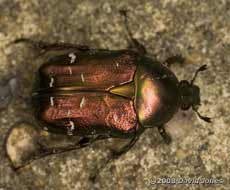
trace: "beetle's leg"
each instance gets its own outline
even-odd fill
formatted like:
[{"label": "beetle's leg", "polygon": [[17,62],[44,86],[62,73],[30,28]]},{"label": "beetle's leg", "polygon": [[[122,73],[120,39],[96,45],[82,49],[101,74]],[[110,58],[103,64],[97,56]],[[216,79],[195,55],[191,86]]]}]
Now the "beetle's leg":
[{"label": "beetle's leg", "polygon": [[75,150],[80,149],[87,146],[91,144],[97,140],[100,140],[108,138],[107,136],[97,135],[99,136],[91,137],[84,137],[77,142],[76,144],[62,147],[47,147],[38,142],[39,149],[37,154],[32,158],[28,161],[24,163],[24,164],[17,168],[15,169],[18,170],[24,167],[34,161],[45,157],[51,155],[58,154],[66,152]]},{"label": "beetle's leg", "polygon": [[171,137],[166,131],[163,125],[162,126],[158,126],[158,129],[160,134],[164,140],[166,144],[170,144],[172,140]]},{"label": "beetle's leg", "polygon": [[120,10],[120,14],[124,17],[124,23],[126,30],[127,31],[130,44],[131,48],[135,48],[137,52],[141,55],[143,55],[147,54],[147,50],[146,49],[138,40],[134,38],[132,33],[128,25],[128,21],[127,10]]},{"label": "beetle's leg", "polygon": [[135,135],[136,136],[132,138],[129,143],[125,145],[121,148],[118,150],[112,150],[112,159],[115,159],[119,157],[123,154],[124,154],[130,150],[135,144],[138,140],[139,138],[139,137]]},{"label": "beetle's leg", "polygon": [[100,140],[108,138],[108,136],[98,135],[94,137],[84,137],[79,140],[76,144],[63,147],[59,147],[47,148],[42,145],[41,146],[41,154],[45,154],[45,156],[47,155],[54,154],[58,154],[74,150],[82,148],[87,146],[98,140]]},{"label": "beetle's leg", "polygon": [[164,64],[168,67],[169,67],[173,64],[178,63],[182,64],[186,61],[185,60],[181,55],[177,55],[170,57],[165,60]]},{"label": "beetle's leg", "polygon": [[89,179],[93,182],[95,182],[95,181],[99,174],[107,165],[107,164],[113,160],[117,159],[123,154],[124,154],[130,150],[135,144],[139,138],[139,137],[136,132],[135,130],[135,136],[130,140],[128,144],[124,145],[123,147],[118,150],[113,150],[112,149],[111,154],[107,160],[97,169],[96,168],[96,172],[91,175]]},{"label": "beetle's leg", "polygon": [[198,117],[206,122],[211,123],[212,121],[210,117],[204,116],[199,113],[198,108],[199,107],[192,106],[193,111],[195,111],[195,112],[198,116]]},{"label": "beetle's leg", "polygon": [[81,51],[85,51],[90,49],[89,47],[85,45],[81,45],[68,43],[48,43],[40,41],[35,41],[30,39],[24,38],[19,38],[9,44],[25,43],[33,46],[34,48],[39,50],[39,56],[49,51],[56,50],[58,50],[73,49],[71,48],[76,49]]}]

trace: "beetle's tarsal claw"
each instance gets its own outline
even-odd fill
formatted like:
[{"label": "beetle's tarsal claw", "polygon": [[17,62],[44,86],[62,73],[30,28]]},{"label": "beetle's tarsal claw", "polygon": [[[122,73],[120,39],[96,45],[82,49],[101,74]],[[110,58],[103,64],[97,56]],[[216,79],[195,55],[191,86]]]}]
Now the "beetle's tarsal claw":
[{"label": "beetle's tarsal claw", "polygon": [[193,78],[190,83],[193,84],[199,72],[204,71],[207,69],[207,65],[203,65],[197,70],[196,71],[193,77]]},{"label": "beetle's tarsal claw", "polygon": [[211,120],[211,118],[207,117],[203,117],[202,119],[207,122],[209,123],[213,122]]},{"label": "beetle's tarsal claw", "polygon": [[40,41],[35,41],[30,39],[24,38],[20,38],[18,39],[17,39],[9,43],[8,46],[13,44],[17,44],[22,43],[27,44],[31,46],[32,46],[32,48],[39,51],[38,56],[38,57],[42,55],[44,52],[45,54],[45,51],[47,47],[48,46],[44,43]]},{"label": "beetle's tarsal claw", "polygon": [[159,126],[158,128],[159,132],[161,135],[163,139],[166,144],[170,144],[172,141],[172,139],[170,135],[168,134],[163,126]]},{"label": "beetle's tarsal claw", "polygon": [[203,116],[198,112],[197,108],[194,108],[193,106],[193,111],[195,111],[199,118],[205,121],[206,122],[211,123],[212,122],[210,117]]},{"label": "beetle's tarsal claw", "polygon": [[203,116],[198,114],[199,118],[205,121],[206,122],[211,123],[212,122],[210,117]]},{"label": "beetle's tarsal claw", "polygon": [[9,43],[12,44],[16,44],[23,43],[32,44],[33,46],[34,42],[35,41],[28,39],[24,38],[20,38],[15,40]]},{"label": "beetle's tarsal claw", "polygon": [[205,65],[201,66],[198,70],[199,71],[203,71],[207,69],[207,65]]},{"label": "beetle's tarsal claw", "polygon": [[6,47],[10,46],[14,44],[24,43],[28,43],[28,40],[27,40],[23,38],[18,38],[20,39],[16,39],[8,43]]},{"label": "beetle's tarsal claw", "polygon": [[167,138],[164,138],[165,145],[166,143],[167,145],[171,144],[172,140],[170,136],[167,136]]},{"label": "beetle's tarsal claw", "polygon": [[127,14],[128,10],[126,10],[122,9],[124,10],[119,10],[120,14],[125,17],[127,17]]}]

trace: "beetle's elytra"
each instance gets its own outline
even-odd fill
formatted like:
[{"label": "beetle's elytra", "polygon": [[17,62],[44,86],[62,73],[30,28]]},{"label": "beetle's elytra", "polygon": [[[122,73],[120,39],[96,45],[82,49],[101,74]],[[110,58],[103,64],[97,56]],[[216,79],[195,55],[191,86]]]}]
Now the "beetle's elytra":
[{"label": "beetle's elytra", "polygon": [[[123,147],[118,153],[121,154],[130,149],[145,129],[151,127],[157,127],[165,142],[169,143],[171,139],[164,129],[164,124],[170,120],[179,108],[186,110],[191,107],[197,113],[199,117],[205,121],[210,122],[210,118],[202,116],[197,110],[200,103],[200,96],[199,87],[193,84],[198,72],[206,70],[206,65],[200,67],[196,72],[191,82],[183,80],[179,82],[177,78],[171,70],[163,64],[146,56],[146,50],[132,35],[128,27],[126,14],[124,12],[126,28],[132,44],[136,50],[124,49],[126,50],[118,50],[92,49],[86,46],[70,44],[53,44],[39,43],[26,39],[20,39],[15,42],[25,41],[41,49],[43,53],[52,51],[56,52],[41,66],[37,73],[36,87],[33,91],[32,97],[35,103],[35,115],[40,125],[50,132],[68,135],[77,135],[83,138],[76,145],[76,149],[87,145],[98,139],[109,138],[126,138],[131,139],[130,143]],[[45,155],[71,150],[75,149],[72,146],[64,148],[45,151]],[[174,56],[165,61],[165,63],[181,62],[184,60],[179,56]]]},{"label": "beetle's elytra", "polygon": [[92,54],[90,50],[86,51],[78,51],[77,51],[55,57],[43,65],[39,70],[38,75],[40,83],[37,88],[34,98],[38,103],[36,107],[38,107],[37,116],[42,125],[47,127],[50,131],[83,136],[84,135],[89,135],[93,133],[100,134],[107,134],[109,130],[111,137],[128,136],[144,126],[158,126],[162,125],[168,121],[179,107],[180,103],[180,98],[179,83],[176,77],[169,69],[157,62],[153,62],[150,58],[140,56],[134,52],[129,50],[113,51],[99,51]]}]

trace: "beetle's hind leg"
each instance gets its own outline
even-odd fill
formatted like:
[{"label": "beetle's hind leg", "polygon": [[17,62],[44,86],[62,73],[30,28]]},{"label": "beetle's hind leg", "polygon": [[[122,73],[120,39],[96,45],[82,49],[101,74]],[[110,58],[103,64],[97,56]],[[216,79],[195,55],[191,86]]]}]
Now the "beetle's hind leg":
[{"label": "beetle's hind leg", "polygon": [[163,125],[162,126],[158,126],[158,130],[163,139],[166,144],[170,144],[172,140],[171,137],[166,131]]},{"label": "beetle's hind leg", "polygon": [[62,147],[47,147],[42,144],[43,143],[38,142],[39,146],[39,148],[41,155],[52,154],[57,154],[73,150],[85,147],[91,144],[93,140],[93,139],[86,137],[82,137],[84,138],[81,138],[78,142],[73,145],[66,146]]},{"label": "beetle's hind leg", "polygon": [[60,154],[62,153],[71,151],[83,148],[90,145],[91,144],[97,140],[101,140],[107,138],[109,137],[107,137],[98,135],[94,137],[83,137],[76,143],[75,144],[61,147],[48,147],[44,145],[39,142],[39,138],[37,141],[37,148],[36,152],[32,153],[30,157],[26,160],[19,166],[14,168],[16,170],[23,168],[28,165],[32,162],[39,159],[44,158],[44,157],[56,154]]},{"label": "beetle's hind leg", "polygon": [[39,51],[38,56],[40,56],[49,51],[54,51],[70,49],[76,49],[80,51],[85,51],[90,49],[89,47],[85,45],[81,45],[68,43],[48,43],[41,41],[37,41],[25,38],[19,38],[10,43],[9,45],[14,44],[23,43],[31,45],[33,48]]},{"label": "beetle's hind leg", "polygon": [[46,147],[40,144],[41,155],[48,156],[46,155],[58,154],[74,150],[82,148],[88,146],[94,142],[98,140],[102,140],[108,138],[107,136],[100,135],[96,135],[93,137],[83,137],[76,143],[72,145],[61,147],[46,148]]},{"label": "beetle's hind leg", "polygon": [[147,51],[143,44],[141,44],[138,40],[134,38],[132,33],[128,25],[128,19],[127,10],[120,10],[120,14],[124,17],[124,24],[128,35],[129,41],[130,45],[129,43],[130,48],[135,48],[137,52],[141,55],[143,55],[147,54]]}]

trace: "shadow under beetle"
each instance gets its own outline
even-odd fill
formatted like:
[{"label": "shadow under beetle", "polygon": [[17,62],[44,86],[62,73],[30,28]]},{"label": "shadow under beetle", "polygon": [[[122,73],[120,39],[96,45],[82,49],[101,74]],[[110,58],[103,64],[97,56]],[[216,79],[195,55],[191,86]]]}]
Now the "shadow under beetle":
[{"label": "shadow under beetle", "polygon": [[[210,118],[202,116],[198,111],[198,107],[200,104],[200,94],[199,87],[193,84],[198,72],[206,70],[206,65],[201,66],[196,72],[191,82],[185,80],[179,81],[171,70],[166,66],[146,56],[147,52],[143,45],[133,38],[127,22],[127,15],[125,11],[120,11],[124,18],[126,29],[132,45],[135,50],[128,49],[115,51],[103,49],[92,49],[86,46],[71,44],[48,44],[41,42],[37,42],[27,39],[19,39],[14,43],[23,42],[29,43],[40,49],[41,53],[53,51],[60,52],[52,57],[45,63],[40,68],[37,75],[36,87],[32,94],[32,98],[35,103],[35,115],[37,120],[40,125],[46,128],[48,132],[69,135],[76,135],[82,137],[81,140],[74,145],[63,147],[47,148],[43,146],[41,148],[42,152],[40,157],[72,150],[84,147],[99,139],[116,138],[127,138],[131,141],[113,154],[116,157],[128,151],[135,143],[146,128],[153,127],[157,127],[161,135],[166,143],[170,143],[171,139],[164,129],[164,124],[170,120],[180,107],[183,110],[187,110],[191,107],[198,115],[201,119],[207,122],[211,122]],[[179,56],[174,56],[166,60],[165,64],[171,64],[175,62],[184,62],[183,58]]]}]

